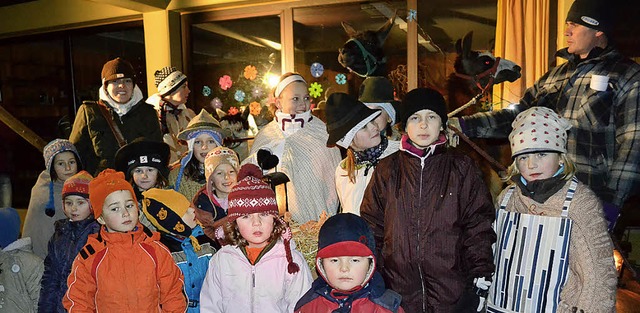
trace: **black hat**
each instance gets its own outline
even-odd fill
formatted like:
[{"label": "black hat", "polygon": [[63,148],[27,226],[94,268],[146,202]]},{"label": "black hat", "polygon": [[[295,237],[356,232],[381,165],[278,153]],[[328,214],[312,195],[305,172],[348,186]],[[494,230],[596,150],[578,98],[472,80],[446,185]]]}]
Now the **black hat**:
[{"label": "black hat", "polygon": [[166,143],[146,140],[144,138],[140,137],[119,149],[116,153],[115,158],[115,166],[117,170],[125,173],[126,179],[131,179],[131,171],[135,168],[141,166],[147,166],[156,168],[163,176],[164,178],[168,178],[169,172],[168,165],[170,154],[170,148]]},{"label": "black hat", "polygon": [[135,71],[132,65],[127,61],[119,57],[109,61],[104,64],[102,69],[101,76],[102,82],[104,86],[110,81],[119,79],[124,78],[131,78],[135,86]]},{"label": "black hat", "polygon": [[341,213],[333,216],[326,220],[319,231],[318,238],[318,247],[317,258],[324,258],[342,256],[373,256],[375,249],[375,240],[372,232],[367,223],[361,217],[351,213]]},{"label": "black hat", "polygon": [[[380,114],[380,110],[374,110],[369,108],[361,102],[345,93],[341,93],[337,92],[330,95],[326,103],[325,114],[327,131],[329,135],[327,142],[327,146],[333,146],[344,137],[348,137],[340,146],[347,148],[350,144],[355,132],[351,135],[353,129],[357,126],[362,123],[366,124]],[[360,129],[355,129],[356,132]]]},{"label": "black hat", "polygon": [[421,110],[427,109],[433,111],[441,118],[443,127],[446,125],[447,119],[447,110],[445,101],[442,95],[436,90],[428,88],[416,88],[406,94],[399,108],[399,121],[403,130],[406,126],[408,118],[415,113]]},{"label": "black hat", "polygon": [[613,20],[611,2],[602,0],[575,0],[568,12],[566,20],[571,22],[585,26],[589,28],[604,32],[608,35],[612,28]]},{"label": "black hat", "polygon": [[[379,76],[370,76],[365,79],[360,87],[358,100],[366,104],[371,108],[375,109],[380,108],[385,110],[392,119],[394,124],[396,121],[396,113],[399,102],[394,97],[394,88],[391,82],[387,78]],[[392,106],[384,105],[376,105],[372,108],[370,104],[383,104],[388,102]]]}]

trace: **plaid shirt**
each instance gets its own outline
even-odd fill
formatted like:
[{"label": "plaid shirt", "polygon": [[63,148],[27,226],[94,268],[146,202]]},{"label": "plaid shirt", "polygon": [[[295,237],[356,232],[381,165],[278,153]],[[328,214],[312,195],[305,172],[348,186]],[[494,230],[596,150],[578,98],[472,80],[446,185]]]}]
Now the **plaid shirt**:
[{"label": "plaid shirt", "polygon": [[[587,59],[580,62],[577,56],[568,53],[566,48],[556,52],[557,56],[565,58],[569,61],[550,70],[526,91],[518,106],[513,110],[507,109],[464,117],[462,122],[464,132],[468,137],[491,138],[506,138],[511,130],[511,123],[517,114],[532,106],[544,106],[553,109],[571,122],[572,126],[568,133],[567,156],[576,163],[577,172],[576,176],[596,193],[602,201],[621,206],[624,202],[640,185],[640,111],[640,65],[624,57],[615,49],[609,47],[605,49],[594,48]],[[606,91],[600,92],[589,88],[592,74],[609,76],[609,84]]]}]

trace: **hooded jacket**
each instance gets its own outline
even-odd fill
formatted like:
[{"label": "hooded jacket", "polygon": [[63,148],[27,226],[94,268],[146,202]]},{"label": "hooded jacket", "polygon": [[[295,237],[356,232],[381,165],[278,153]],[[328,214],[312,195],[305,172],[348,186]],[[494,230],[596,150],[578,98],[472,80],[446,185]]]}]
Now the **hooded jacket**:
[{"label": "hooded jacket", "polygon": [[371,227],[375,237],[378,268],[388,287],[402,295],[402,307],[409,312],[455,312],[457,302],[462,301],[462,295],[470,288],[475,277],[490,277],[494,270],[492,245],[497,238],[491,226],[496,216],[490,194],[473,162],[469,157],[447,152],[443,142],[433,145],[420,156],[402,146],[401,150],[381,160],[376,169],[366,191],[361,208],[361,215]]},{"label": "hooded jacket", "polygon": [[62,299],[67,290],[67,279],[70,273],[72,264],[74,260],[87,241],[88,235],[96,233],[100,230],[100,225],[92,218],[79,221],[73,222],[68,219],[62,219],[55,222],[55,231],[48,245],[48,254],[44,261],[45,268],[41,284],[42,287],[38,304],[38,312],[56,312],[65,313],[66,311],[62,305]]},{"label": "hooded jacket", "polygon": [[201,223],[204,233],[211,241],[213,247],[219,250],[220,246],[215,235],[216,228],[214,225],[215,222],[220,220],[226,216],[227,214],[226,210],[219,204],[213,196],[210,197],[205,187],[204,187],[193,197],[193,203],[197,220]]},{"label": "hooded jacket", "polygon": [[76,257],[67,281],[68,290],[63,299],[63,304],[69,313],[85,312],[186,312],[187,302],[184,291],[184,280],[181,271],[174,262],[168,249],[159,242],[160,233],[148,231],[139,222],[135,230],[126,233],[108,232],[104,226],[98,234],[90,235],[85,246]]},{"label": "hooded jacket", "polygon": [[0,311],[5,312],[22,312],[29,313],[37,311],[37,305],[40,292],[40,282],[43,272],[43,262],[41,258],[31,252],[31,243],[30,238],[22,238],[15,241],[0,251],[0,288],[0,299],[3,299]]}]

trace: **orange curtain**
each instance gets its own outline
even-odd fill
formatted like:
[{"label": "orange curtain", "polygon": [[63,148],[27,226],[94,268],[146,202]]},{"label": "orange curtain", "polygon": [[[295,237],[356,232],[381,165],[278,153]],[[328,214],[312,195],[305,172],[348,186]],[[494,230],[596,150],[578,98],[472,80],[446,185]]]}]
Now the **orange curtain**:
[{"label": "orange curtain", "polygon": [[512,103],[517,103],[522,96],[527,87],[532,86],[536,79],[540,78],[548,69],[549,55],[550,0],[498,0],[495,55],[513,61],[522,67],[522,77],[511,84],[507,82],[494,86],[494,109],[501,109]]}]

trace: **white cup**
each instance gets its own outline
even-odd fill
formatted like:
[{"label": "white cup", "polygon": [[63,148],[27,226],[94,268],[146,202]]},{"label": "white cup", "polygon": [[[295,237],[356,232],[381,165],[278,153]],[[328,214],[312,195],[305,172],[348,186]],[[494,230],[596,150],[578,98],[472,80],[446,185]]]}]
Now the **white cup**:
[{"label": "white cup", "polygon": [[600,75],[595,75],[595,74],[591,76],[590,87],[592,89],[598,91],[605,91],[607,90],[609,77],[608,76]]}]

